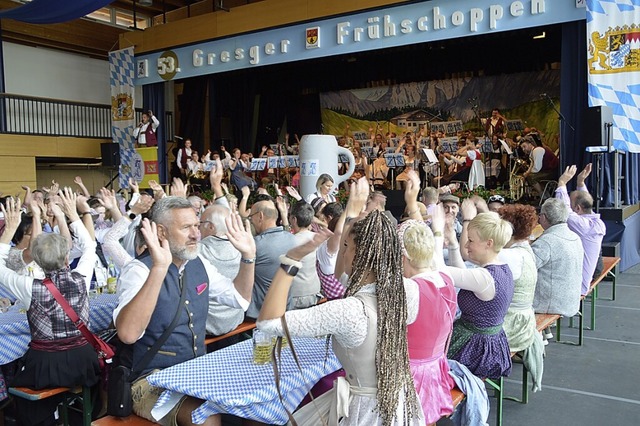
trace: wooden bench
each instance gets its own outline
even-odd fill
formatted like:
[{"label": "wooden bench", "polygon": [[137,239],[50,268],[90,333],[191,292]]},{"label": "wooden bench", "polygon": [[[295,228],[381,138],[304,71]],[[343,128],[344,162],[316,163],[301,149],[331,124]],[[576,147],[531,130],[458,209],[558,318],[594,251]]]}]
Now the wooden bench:
[{"label": "wooden bench", "polygon": [[10,387],[8,390],[9,393],[17,397],[32,401],[38,401],[58,395],[63,395],[62,408],[61,413],[63,424],[67,426],[69,425],[68,409],[71,403],[80,395],[82,400],[82,410],[83,426],[91,426],[92,405],[90,387],[81,387],[71,388],[65,387],[49,388],[37,390],[26,387]]},{"label": "wooden bench", "polygon": [[205,338],[205,346],[225,339],[239,334],[253,330],[256,326],[256,323],[252,321],[243,321],[238,327],[231,331],[225,334],[218,336],[209,336]]},{"label": "wooden bench", "polygon": [[[616,269],[620,261],[620,257],[603,257],[603,270],[599,276],[592,281],[586,294],[581,296],[578,317],[578,342],[566,341],[561,341],[561,321],[557,321],[556,336],[556,341],[567,344],[582,346],[583,342],[584,326],[584,301],[589,297],[591,304],[591,329],[595,329],[595,323],[597,290],[597,286],[608,276],[612,277],[612,290],[615,294],[616,274]],[[570,320],[570,326],[572,326],[573,317]]]},{"label": "wooden bench", "polygon": [[122,418],[113,416],[106,416],[92,422],[91,425],[95,426],[149,426],[156,425],[156,423],[149,421],[134,414],[130,415],[130,416]]}]

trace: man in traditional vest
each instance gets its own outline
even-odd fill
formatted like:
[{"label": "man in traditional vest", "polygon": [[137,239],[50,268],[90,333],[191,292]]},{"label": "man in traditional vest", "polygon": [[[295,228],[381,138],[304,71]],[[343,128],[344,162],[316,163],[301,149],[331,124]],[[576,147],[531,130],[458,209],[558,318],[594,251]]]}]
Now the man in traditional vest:
[{"label": "man in traditional vest", "polygon": [[[146,218],[141,226],[149,251],[124,267],[119,278],[119,303],[112,316],[120,339],[123,343],[133,345],[132,366],[135,371],[143,356],[162,335],[172,322],[178,309],[178,322],[165,342],[147,365],[143,366],[139,376],[132,384],[134,399],[133,411],[139,416],[155,422],[150,412],[163,390],[151,386],[146,379],[146,375],[154,370],[166,368],[205,354],[205,327],[210,299],[226,305],[246,310],[250,303],[254,279],[255,245],[251,234],[244,230],[239,215],[227,219],[228,235],[231,242],[241,255],[240,267],[234,281],[221,275],[216,268],[198,254],[199,221],[190,203],[185,198],[170,196],[157,201],[150,213],[151,223]],[[167,414],[157,422],[168,425],[191,425],[191,413],[202,402],[190,397],[185,397]],[[219,416],[211,416],[205,425],[220,425]],[[182,303],[178,303],[184,290],[187,294]]]},{"label": "man in traditional vest", "polygon": [[543,181],[557,180],[558,175],[558,170],[559,162],[558,158],[555,154],[549,147],[542,145],[541,141],[535,139],[534,134],[530,134],[521,139],[520,145],[525,154],[529,155],[531,161],[529,169],[522,175],[538,195],[542,195],[543,189],[541,183]]},{"label": "man in traditional vest", "polygon": [[158,145],[157,141],[156,132],[157,129],[160,124],[158,119],[154,116],[152,111],[147,111],[142,114],[142,119],[138,126],[134,130],[134,137],[138,147],[144,148],[145,147],[154,147]]}]

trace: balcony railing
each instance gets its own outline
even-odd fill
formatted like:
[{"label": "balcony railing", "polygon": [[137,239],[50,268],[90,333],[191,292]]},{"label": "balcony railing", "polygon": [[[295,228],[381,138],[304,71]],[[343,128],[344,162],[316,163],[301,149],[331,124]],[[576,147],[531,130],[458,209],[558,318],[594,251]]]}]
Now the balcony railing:
[{"label": "balcony railing", "polygon": [[[7,134],[37,135],[42,136],[64,136],[92,138],[112,139],[111,130],[111,106],[98,104],[76,102],[27,96],[0,93],[0,133]],[[173,121],[172,112],[166,112],[164,121],[165,137],[168,141],[173,139]],[[135,124],[141,120],[142,109],[138,108],[135,113]]]}]

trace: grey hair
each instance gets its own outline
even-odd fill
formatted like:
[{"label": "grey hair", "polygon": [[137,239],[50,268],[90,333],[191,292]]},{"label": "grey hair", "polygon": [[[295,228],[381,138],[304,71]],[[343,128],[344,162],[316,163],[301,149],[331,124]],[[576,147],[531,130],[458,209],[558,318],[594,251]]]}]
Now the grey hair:
[{"label": "grey hair", "polygon": [[185,198],[174,196],[167,196],[155,202],[149,214],[150,220],[158,224],[161,224],[167,226],[169,220],[168,215],[170,211],[178,209],[193,209],[192,204]]},{"label": "grey hair", "polygon": [[42,268],[45,273],[56,271],[66,266],[66,260],[70,250],[69,243],[66,238],[56,233],[44,233],[37,236],[33,243],[31,254],[38,265]]},{"label": "grey hair", "polygon": [[566,223],[568,218],[569,214],[568,208],[562,200],[555,198],[548,198],[544,203],[541,208],[540,214],[544,214],[548,222],[552,226],[561,223]]},{"label": "grey hair", "polygon": [[222,205],[217,205],[213,205],[208,207],[204,212],[202,216],[202,219],[210,221],[214,227],[216,236],[224,236],[227,232],[227,228],[226,224],[225,219],[230,216],[230,209]]}]

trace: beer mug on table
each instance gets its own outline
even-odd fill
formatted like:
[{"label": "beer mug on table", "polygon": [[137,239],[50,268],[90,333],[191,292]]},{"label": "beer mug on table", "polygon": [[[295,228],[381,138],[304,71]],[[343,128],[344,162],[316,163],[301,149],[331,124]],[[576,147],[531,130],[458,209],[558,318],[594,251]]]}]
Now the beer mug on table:
[{"label": "beer mug on table", "polygon": [[270,335],[258,329],[253,329],[253,362],[256,364],[265,364],[271,362],[271,353],[273,345],[272,340]]}]

